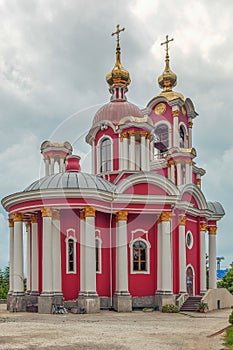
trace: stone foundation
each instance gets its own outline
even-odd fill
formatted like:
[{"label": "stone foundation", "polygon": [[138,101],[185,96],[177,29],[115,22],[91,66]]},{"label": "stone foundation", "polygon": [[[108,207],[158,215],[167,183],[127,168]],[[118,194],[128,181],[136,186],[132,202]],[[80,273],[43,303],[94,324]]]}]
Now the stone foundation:
[{"label": "stone foundation", "polygon": [[94,296],[79,295],[78,300],[78,308],[86,313],[96,313],[100,312],[100,297],[99,299],[98,295]]},{"label": "stone foundation", "polygon": [[38,297],[38,313],[43,314],[51,314],[52,312],[52,304],[54,304],[63,305],[64,303],[63,296],[51,296],[43,295]]},{"label": "stone foundation", "polygon": [[110,309],[112,308],[111,299],[110,297],[100,297],[100,309]]},{"label": "stone foundation", "polygon": [[132,310],[132,297],[129,295],[122,295],[114,294],[113,301],[113,309],[118,312],[131,312]]},{"label": "stone foundation", "polygon": [[154,298],[155,302],[155,306],[156,304],[159,308],[159,311],[162,311],[162,307],[165,305],[169,304],[176,305],[176,299],[175,295],[171,294],[163,294],[157,293]]},{"label": "stone foundation", "polygon": [[27,301],[27,297],[23,295],[8,295],[7,302],[7,310],[11,312],[24,312],[26,311]]},{"label": "stone foundation", "polygon": [[155,302],[155,297],[153,296],[146,296],[144,297],[133,297],[132,300],[132,305],[133,309],[135,307],[152,307],[157,306]]}]

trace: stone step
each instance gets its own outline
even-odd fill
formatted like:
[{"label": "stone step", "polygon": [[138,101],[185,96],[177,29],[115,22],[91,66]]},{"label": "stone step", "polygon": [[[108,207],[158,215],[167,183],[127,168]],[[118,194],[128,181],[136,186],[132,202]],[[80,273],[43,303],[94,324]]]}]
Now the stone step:
[{"label": "stone step", "polygon": [[201,301],[202,297],[200,296],[190,296],[184,303],[180,309],[180,311],[196,311],[197,309],[197,304]]}]

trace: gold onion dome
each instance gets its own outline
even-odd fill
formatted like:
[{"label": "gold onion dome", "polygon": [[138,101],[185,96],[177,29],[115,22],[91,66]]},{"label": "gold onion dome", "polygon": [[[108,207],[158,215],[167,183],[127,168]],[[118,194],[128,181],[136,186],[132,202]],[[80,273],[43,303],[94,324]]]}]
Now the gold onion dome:
[{"label": "gold onion dome", "polygon": [[166,35],[166,41],[160,44],[162,45],[166,44],[166,50],[165,67],[164,72],[159,76],[158,81],[160,88],[164,90],[160,93],[161,96],[165,96],[168,100],[172,100],[176,98],[180,98],[184,100],[184,96],[181,94],[177,92],[173,92],[173,87],[175,87],[177,83],[177,77],[175,73],[170,69],[168,49],[168,43],[174,40],[175,39],[168,39],[168,35]]},{"label": "gold onion dome", "polygon": [[117,35],[116,57],[116,62],[114,67],[111,72],[106,75],[106,80],[110,87],[116,87],[114,86],[122,87],[127,86],[131,83],[129,72],[122,66],[120,56],[121,56],[121,52],[119,43],[120,39],[119,36],[120,32],[125,30],[125,28],[120,29],[118,24],[116,32],[112,33],[112,36]]}]

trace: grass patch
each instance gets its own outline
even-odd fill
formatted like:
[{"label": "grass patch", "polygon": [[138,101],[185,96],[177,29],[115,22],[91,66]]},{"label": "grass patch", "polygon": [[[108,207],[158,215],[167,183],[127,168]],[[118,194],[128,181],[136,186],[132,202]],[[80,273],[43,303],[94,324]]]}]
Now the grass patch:
[{"label": "grass patch", "polygon": [[227,349],[233,350],[233,326],[229,328],[226,331],[226,343]]}]

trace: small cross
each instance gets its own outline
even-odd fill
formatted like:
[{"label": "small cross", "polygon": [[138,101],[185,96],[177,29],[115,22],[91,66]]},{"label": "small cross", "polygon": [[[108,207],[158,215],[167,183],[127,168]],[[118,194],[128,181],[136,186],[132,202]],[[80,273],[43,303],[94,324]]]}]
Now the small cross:
[{"label": "small cross", "polygon": [[112,36],[117,35],[117,45],[119,45],[120,37],[120,32],[124,31],[125,30],[124,26],[121,30],[120,27],[120,25],[119,24],[115,27],[117,28],[116,32],[115,32],[111,34]]},{"label": "small cross", "polygon": [[173,38],[169,40],[168,37],[168,35],[166,35],[166,41],[160,44],[162,45],[166,44],[166,54],[168,57],[168,46],[169,42],[173,41],[174,39]]}]

